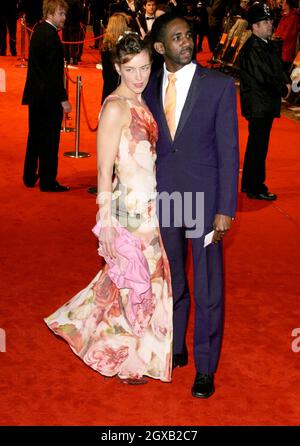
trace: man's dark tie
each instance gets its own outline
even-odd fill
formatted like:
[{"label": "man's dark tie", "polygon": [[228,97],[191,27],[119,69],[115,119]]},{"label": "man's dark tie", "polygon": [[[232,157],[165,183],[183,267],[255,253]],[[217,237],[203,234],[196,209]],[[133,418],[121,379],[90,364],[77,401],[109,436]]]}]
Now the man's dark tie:
[{"label": "man's dark tie", "polygon": [[156,18],[154,17],[146,17],[146,20],[153,20]]}]

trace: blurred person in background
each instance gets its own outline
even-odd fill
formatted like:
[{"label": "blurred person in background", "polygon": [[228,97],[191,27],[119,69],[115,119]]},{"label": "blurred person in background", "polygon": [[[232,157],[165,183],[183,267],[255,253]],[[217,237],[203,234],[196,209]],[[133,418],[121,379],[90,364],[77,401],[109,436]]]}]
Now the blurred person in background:
[{"label": "blurred person in background", "polygon": [[[108,0],[90,0],[89,3],[91,18],[92,23],[93,27],[93,33],[95,38],[99,37],[103,30],[103,26],[107,26],[107,22],[108,20],[107,16],[108,12],[109,4]],[[92,49],[99,49],[100,44],[99,43],[100,39],[96,39],[94,44],[89,46]]]},{"label": "blurred person in background", "polygon": [[141,36],[141,32],[139,23],[138,19],[138,15],[143,12],[143,5],[141,1],[139,0],[122,0],[118,2],[113,2],[110,7],[110,15],[117,12],[121,12],[131,17],[131,22],[130,26],[133,31],[138,32]]},{"label": "blurred person in background", "polygon": [[17,19],[17,0],[2,0],[0,8],[0,56],[6,56],[7,41],[6,43],[7,32],[9,36],[9,43],[10,53],[13,57],[17,55],[16,48],[16,41]]},{"label": "blurred person in background", "polygon": [[272,11],[273,19],[273,28],[276,29],[278,25],[281,18],[281,6],[282,0],[267,0],[266,3],[270,9],[271,13]]},{"label": "blurred person in background", "polygon": [[144,0],[143,3],[143,12],[140,13],[138,17],[140,24],[143,29],[145,34],[148,34],[151,30],[153,23],[155,19],[156,5],[156,0]]},{"label": "blurred person in background", "polygon": [[81,32],[82,10],[80,0],[66,0],[68,5],[68,10],[64,26],[62,32],[63,41],[68,42],[74,42],[64,44],[64,52],[67,63],[73,65],[77,65],[80,57],[79,50],[79,44],[75,42],[80,41]]},{"label": "blurred person in background", "polygon": [[217,45],[221,36],[223,21],[225,15],[226,7],[228,6],[226,0],[210,0],[207,7],[208,16],[209,38],[208,38],[210,50],[212,52],[214,52]]},{"label": "blurred person in background", "polygon": [[240,73],[240,91],[242,114],[248,121],[248,138],[243,167],[242,182],[242,192],[246,193],[248,198],[260,200],[273,201],[277,199],[276,194],[269,192],[266,182],[266,161],[272,124],[275,117],[280,117],[281,103],[281,97],[287,98],[291,90],[288,77],[284,73],[281,61],[274,43],[271,39],[273,31],[272,20],[272,13],[266,4],[255,2],[248,10],[247,19],[252,28],[252,34],[242,48],[239,55]]},{"label": "blurred person in background", "polygon": [[29,113],[29,129],[24,167],[23,182],[26,187],[33,188],[39,178],[39,187],[42,192],[63,192],[68,191],[69,187],[59,184],[56,179],[58,166],[58,154],[63,111],[67,113],[71,112],[71,108],[64,85],[64,66],[63,47],[57,31],[64,27],[68,5],[64,0],[44,0],[43,5],[44,20],[36,25],[30,41],[28,67],[27,76],[22,101],[22,105],[28,105]]},{"label": "blurred person in background", "polygon": [[103,83],[103,87],[101,103],[102,104],[108,95],[117,88],[119,80],[119,76],[112,61],[112,57],[114,49],[119,37],[124,34],[124,32],[130,30],[129,25],[130,21],[130,17],[123,13],[114,13],[109,19],[107,27],[103,38],[103,42],[101,50],[102,71]]},{"label": "blurred person in background", "polygon": [[43,0],[20,0],[18,6],[18,12],[19,16],[23,14],[25,14],[26,25],[29,29],[28,28],[28,32],[31,36],[31,33],[35,25],[42,19],[43,15]]},{"label": "blurred person in background", "polygon": [[281,57],[283,62],[285,72],[289,73],[295,57],[296,53],[296,49],[300,28],[300,15],[297,9],[298,5],[298,0],[283,0],[282,5],[282,15],[279,23],[274,33],[275,37],[279,37],[283,40],[282,49],[282,53]]}]

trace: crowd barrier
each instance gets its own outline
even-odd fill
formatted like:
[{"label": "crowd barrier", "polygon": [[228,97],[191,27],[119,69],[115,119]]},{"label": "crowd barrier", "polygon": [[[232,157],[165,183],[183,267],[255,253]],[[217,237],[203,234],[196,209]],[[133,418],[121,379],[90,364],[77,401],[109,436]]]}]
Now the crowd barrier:
[{"label": "crowd barrier", "polygon": [[[34,30],[28,27],[27,28],[25,16],[24,14],[20,19],[20,41],[21,51],[20,64],[17,65],[18,67],[23,68],[27,67],[26,58],[26,30],[30,36],[33,31]],[[91,42],[95,42],[103,38],[103,33],[100,33],[100,35],[96,37],[92,37],[92,38],[75,41],[67,41],[61,40],[64,45],[69,45],[82,44]],[[83,25],[80,25],[82,29],[83,29]]]},{"label": "crowd barrier", "polygon": [[[71,125],[67,125],[67,121],[70,121],[71,119],[69,115],[69,113],[64,113],[62,125],[61,132],[67,132],[65,133],[73,132],[76,130],[75,128],[70,126]],[[70,80],[68,72],[68,65],[66,61],[64,63],[64,86],[66,90],[67,94],[68,98],[69,96],[69,82]],[[75,84],[76,82],[75,80],[75,82],[73,81]]]},{"label": "crowd barrier", "polygon": [[21,54],[20,63],[16,67],[23,68],[27,67],[26,58],[25,60],[26,44],[26,26],[25,15],[23,15],[20,20],[20,29],[21,37],[20,35],[21,50]]},{"label": "crowd barrier", "polygon": [[81,100],[82,84],[82,80],[80,75],[77,76],[76,85],[76,118],[75,139],[75,151],[69,151],[64,153],[64,156],[75,158],[83,158],[88,157],[91,155],[87,152],[83,152],[79,151],[80,135],[80,124]]}]

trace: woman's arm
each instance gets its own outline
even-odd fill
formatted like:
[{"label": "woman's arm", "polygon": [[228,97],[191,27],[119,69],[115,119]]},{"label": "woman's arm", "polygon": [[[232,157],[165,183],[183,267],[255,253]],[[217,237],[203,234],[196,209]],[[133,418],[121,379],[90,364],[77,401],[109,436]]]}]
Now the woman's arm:
[{"label": "woman's arm", "polygon": [[99,122],[97,136],[97,155],[98,177],[98,191],[97,202],[99,205],[99,211],[101,227],[99,238],[104,254],[114,258],[116,256],[114,243],[116,232],[112,225],[111,212],[112,182],[113,168],[118,151],[121,134],[123,128],[128,121],[129,117],[129,111],[126,103],[117,98],[108,101],[101,112]]}]

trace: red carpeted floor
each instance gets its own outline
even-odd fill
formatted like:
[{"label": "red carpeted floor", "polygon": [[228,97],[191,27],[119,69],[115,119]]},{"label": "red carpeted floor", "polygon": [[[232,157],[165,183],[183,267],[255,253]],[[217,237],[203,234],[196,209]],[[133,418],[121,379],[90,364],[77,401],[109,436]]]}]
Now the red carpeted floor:
[{"label": "red carpeted floor", "polygon": [[[6,352],[0,352],[0,425],[298,425],[300,421],[300,354],[292,351],[292,329],[300,327],[299,246],[300,239],[299,172],[299,124],[283,117],[274,123],[268,160],[268,185],[280,198],[274,203],[252,201],[240,194],[237,218],[225,241],[226,283],[226,316],[223,349],[216,380],[216,394],[208,400],[199,400],[191,397],[190,389],[194,378],[192,359],[186,368],[175,370],[171,385],[151,380],[146,386],[127,386],[114,379],[105,379],[82,363],[71,351],[68,345],[50,332],[42,320],[90,282],[101,266],[95,239],[91,232],[97,209],[94,196],[87,193],[87,188],[96,181],[95,133],[89,132],[82,114],[80,150],[91,152],[91,158],[74,160],[63,156],[64,151],[74,150],[75,134],[61,134],[59,181],[72,187],[72,192],[61,194],[40,193],[39,188],[27,189],[22,185],[22,171],[27,133],[27,109],[20,104],[27,69],[16,67],[16,57],[1,57],[0,64],[7,74],[7,93],[0,93],[0,131],[1,163],[0,186],[1,208],[1,289],[0,328],[6,331]],[[96,70],[97,54],[87,48],[81,69],[70,71],[72,78],[82,75],[86,105],[92,126],[96,125],[101,93],[101,71]],[[243,158],[247,133],[246,122],[240,117],[240,151]],[[187,341],[192,351],[192,319]],[[204,62],[211,56],[207,51],[200,55]],[[71,99],[74,105],[75,88],[71,83]]]}]

